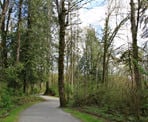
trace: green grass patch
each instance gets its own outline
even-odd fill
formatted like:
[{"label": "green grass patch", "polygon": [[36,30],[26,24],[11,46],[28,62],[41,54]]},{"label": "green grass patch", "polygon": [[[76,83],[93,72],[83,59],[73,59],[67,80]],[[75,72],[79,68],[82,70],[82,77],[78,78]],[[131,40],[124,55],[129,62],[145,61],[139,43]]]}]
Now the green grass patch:
[{"label": "green grass patch", "polygon": [[[8,110],[5,108],[1,108],[2,113],[1,111],[0,113],[0,122],[17,122],[19,117],[20,113],[26,109],[27,108],[34,104],[39,102],[44,101],[42,98],[34,96],[24,96],[20,97],[13,97],[13,100],[12,101],[14,102],[10,103],[14,106],[8,109]],[[7,115],[5,118],[5,114]]]},{"label": "green grass patch", "polygon": [[79,119],[83,122],[104,122],[106,121],[101,118],[98,118],[94,116],[84,113],[80,112],[76,110],[66,108],[65,110],[64,108],[64,111],[70,113],[75,117]]},{"label": "green grass patch", "polygon": [[6,118],[0,118],[0,122],[17,122],[19,118],[20,113],[26,109],[27,108],[36,103],[27,103],[29,104],[25,104],[16,108],[17,109],[12,110]]},{"label": "green grass patch", "polygon": [[89,106],[84,106],[84,107],[79,108],[79,110],[84,112],[93,114],[97,116],[106,119],[104,120],[109,120],[115,122],[148,122],[148,117],[145,116],[145,117],[140,116],[140,120],[136,120],[138,119],[133,115],[127,115],[117,112],[119,111],[112,110],[106,107]]}]

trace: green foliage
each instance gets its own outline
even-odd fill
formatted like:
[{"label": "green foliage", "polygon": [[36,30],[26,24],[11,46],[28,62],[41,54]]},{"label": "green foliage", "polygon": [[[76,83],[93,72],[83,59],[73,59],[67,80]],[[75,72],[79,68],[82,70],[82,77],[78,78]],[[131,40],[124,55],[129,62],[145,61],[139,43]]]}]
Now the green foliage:
[{"label": "green foliage", "polygon": [[[75,99],[77,102],[75,103],[77,106],[78,102],[77,104],[78,101],[80,105],[81,104],[82,106],[83,104],[88,105],[98,105],[102,106],[109,105],[108,107],[112,108],[113,107],[117,107],[117,104],[118,106],[120,102],[121,107],[124,99],[124,96],[120,95],[123,93],[123,88],[121,88],[110,86],[107,87],[107,86],[99,84],[98,86],[94,85],[95,86],[90,85],[93,83],[89,83],[89,84],[86,85],[88,86],[83,86],[79,88],[82,88],[77,91],[78,92],[80,93],[76,93],[75,96],[76,98]],[[111,103],[113,104],[110,104]]]},{"label": "green foliage", "polygon": [[2,118],[0,118],[0,122],[17,122],[19,117],[19,114],[24,110],[33,104],[35,103],[28,103],[24,105],[16,108],[17,109],[13,109],[10,113],[9,116]]},{"label": "green foliage", "polygon": [[21,112],[30,106],[38,102],[44,101],[43,100],[43,99],[33,96],[24,96],[20,97],[13,97],[13,103],[15,103],[15,107],[8,112],[10,113],[6,116],[1,116],[0,114],[0,122],[17,122],[20,114]]},{"label": "green foliage", "polygon": [[65,94],[67,101],[68,102],[71,97],[72,99],[73,91],[73,87],[72,89],[71,84],[66,83],[65,86]]},{"label": "green foliage", "polygon": [[[97,104],[98,101],[96,97],[95,99],[96,96],[94,96],[96,92],[97,88],[98,83],[97,85],[96,82],[90,81],[84,81],[86,80],[82,78],[82,81],[77,83],[77,85],[76,83],[74,89],[74,93],[73,97],[74,101],[73,105],[76,106],[80,106],[88,104],[87,105],[93,104]],[[91,96],[92,94],[92,97],[89,98],[89,96]],[[93,102],[92,100],[91,98],[93,98]]]},{"label": "green foliage", "polygon": [[143,67],[139,66],[139,71],[140,69],[141,74],[144,74],[148,76],[148,71],[146,71]]},{"label": "green foliage", "polygon": [[58,75],[55,73],[51,74],[53,73],[49,74],[53,76],[50,76],[51,78],[49,82],[50,82],[50,86],[49,86],[51,90],[55,93],[55,96],[59,96],[58,89]]},{"label": "green foliage", "polygon": [[144,89],[143,91],[142,89],[141,98],[141,102],[142,108],[141,106],[142,113],[146,118],[148,115],[148,89]]},{"label": "green foliage", "polygon": [[21,78],[22,72],[24,68],[23,64],[19,63],[19,64],[14,65],[16,66],[9,66],[9,67],[5,69],[4,78],[5,82],[9,83],[8,84],[8,87],[13,88],[15,91],[16,88],[20,88],[20,87],[22,83],[22,76]]},{"label": "green foliage", "polygon": [[13,103],[14,101],[15,105],[20,105],[18,106],[23,105],[27,103],[33,103],[37,101],[44,101],[40,98],[38,97],[31,95],[33,96],[29,95],[31,96],[27,96],[23,95],[24,96],[18,96],[13,98]]},{"label": "green foliage", "polygon": [[94,80],[95,78],[100,79],[101,79],[100,74],[101,70],[100,69],[101,64],[102,66],[101,61],[102,57],[99,57],[102,55],[101,46],[102,46],[97,37],[94,28],[86,28],[87,31],[85,35],[86,36],[85,41],[85,46],[84,51],[82,57],[81,57],[77,67],[80,73],[87,76],[87,78],[89,77],[91,78],[87,80]]},{"label": "green foliage", "polygon": [[28,104],[42,101],[44,100],[40,98],[35,96],[24,96],[26,95],[18,96],[14,95],[14,91],[13,93],[12,89],[7,89],[0,91],[3,93],[0,96],[1,96],[0,101],[0,110],[1,108],[0,114],[0,122],[1,122],[1,120],[5,120],[6,119],[1,119],[1,118],[5,118],[5,116],[7,121],[7,119],[10,120],[7,118],[11,118],[11,115],[12,117],[15,113],[12,112],[16,111],[18,115],[17,109],[19,109],[19,107],[22,108],[19,106],[23,106],[27,104],[26,103]]},{"label": "green foliage", "polygon": [[[132,88],[132,85],[129,80],[122,77],[116,77],[118,76],[114,77],[110,77],[110,82],[106,84],[97,84],[92,81],[88,82],[89,81],[79,84],[79,86],[75,88],[74,95],[72,102],[72,105],[75,106],[79,107],[84,108],[84,106],[87,106],[86,109],[84,109],[94,114],[100,115],[106,118],[110,118],[111,120],[115,120],[120,122],[124,121],[128,121],[133,122],[137,120],[136,116],[136,112],[138,103],[138,94],[134,88]],[[140,117],[141,115],[140,119],[143,120],[142,118],[146,118],[146,116],[148,116],[148,91],[145,89],[143,89],[140,94]],[[88,106],[94,106],[96,106],[92,108],[92,107],[89,108]],[[134,120],[130,120],[131,117]]]},{"label": "green foliage", "polygon": [[106,107],[90,106],[85,106],[81,108],[81,112],[82,111],[86,113],[93,114],[93,115],[108,119],[113,120],[111,121],[123,122],[125,117],[122,115],[114,111],[108,111],[108,108]]},{"label": "green foliage", "polygon": [[2,92],[0,100],[0,107],[6,109],[4,110],[8,110],[11,109],[12,105],[12,100],[11,95],[12,97],[12,90],[10,89],[4,89],[0,92]]},{"label": "green foliage", "polygon": [[104,122],[106,121],[100,118],[98,118],[94,116],[89,114],[83,113],[79,111],[71,109],[64,109],[65,111],[70,113],[74,116],[78,118],[83,122]]}]

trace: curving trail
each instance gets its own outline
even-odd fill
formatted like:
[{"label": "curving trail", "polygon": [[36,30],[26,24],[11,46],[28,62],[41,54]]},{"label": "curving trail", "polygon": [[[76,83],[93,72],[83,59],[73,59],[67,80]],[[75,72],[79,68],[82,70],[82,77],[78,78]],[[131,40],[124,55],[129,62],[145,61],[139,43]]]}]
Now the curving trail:
[{"label": "curving trail", "polygon": [[45,96],[40,96],[48,101],[44,102],[42,102],[34,105],[27,109],[23,112],[21,113],[20,117],[19,122],[80,122],[79,120],[73,117],[68,113],[66,113],[59,108],[59,102],[58,98],[51,97]]}]

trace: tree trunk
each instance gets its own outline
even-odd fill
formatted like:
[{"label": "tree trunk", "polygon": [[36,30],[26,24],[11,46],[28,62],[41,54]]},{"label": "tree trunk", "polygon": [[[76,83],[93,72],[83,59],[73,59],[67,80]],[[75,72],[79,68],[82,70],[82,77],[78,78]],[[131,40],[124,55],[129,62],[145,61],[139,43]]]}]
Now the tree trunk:
[{"label": "tree trunk", "polygon": [[26,78],[24,78],[23,85],[23,93],[25,94],[27,91],[27,83]]},{"label": "tree trunk", "polygon": [[21,39],[20,30],[21,20],[22,10],[22,6],[23,0],[20,0],[19,3],[19,8],[18,21],[17,34],[17,46],[16,59],[16,63],[20,62],[19,61],[20,55],[20,37]]},{"label": "tree trunk", "polygon": [[2,61],[2,67],[6,68],[7,66],[7,62],[8,64],[7,59],[7,48],[6,44],[7,40],[6,41],[7,38],[6,37],[5,24],[5,20],[4,20],[1,27],[1,33],[2,43],[1,41],[2,49],[1,55]]},{"label": "tree trunk", "polygon": [[106,81],[107,79],[106,78],[108,74],[107,73],[108,68],[107,63],[106,59],[107,60],[108,46],[108,42],[109,34],[108,36],[109,27],[108,29],[109,17],[111,16],[108,15],[106,19],[105,25],[105,29],[104,32],[105,30],[104,34],[104,38],[103,36],[104,42],[104,47],[103,51],[104,49],[103,56],[103,66],[102,79],[102,83],[108,82]]},{"label": "tree trunk", "polygon": [[[59,74],[58,80],[59,90],[60,102],[60,106],[63,107],[66,105],[65,93],[63,92],[65,92],[64,89],[64,56],[65,42],[65,25],[66,24],[62,23],[64,17],[62,17],[64,15],[62,15],[61,14],[61,18],[58,20],[61,21],[59,33],[59,53],[58,68],[58,76]],[[64,20],[65,22],[65,19]]]},{"label": "tree trunk", "polygon": [[104,47],[103,60],[103,68],[102,79],[102,83],[105,83],[106,82],[107,72],[108,68],[106,62],[106,55],[107,53],[106,42],[104,42]]},{"label": "tree trunk", "polygon": [[5,20],[5,16],[8,9],[9,1],[10,0],[4,0],[3,3],[2,7],[2,11],[0,19],[0,27],[2,27],[3,23]]},{"label": "tree trunk", "polygon": [[3,0],[2,11],[2,12],[0,20],[1,35],[2,41],[1,40],[2,50],[1,54],[2,62],[2,67],[6,68],[7,66],[7,62],[8,64],[7,59],[7,46],[6,45],[7,39],[6,34],[7,36],[7,31],[5,29],[5,17],[8,9],[9,1],[10,0],[5,0],[4,2]]},{"label": "tree trunk", "polygon": [[48,95],[55,96],[55,92],[49,87],[49,81],[47,81],[46,84],[46,89],[44,95]]},{"label": "tree trunk", "polygon": [[[141,92],[140,94],[141,90],[141,86],[140,73],[138,66],[138,52],[137,37],[138,30],[139,16],[140,12],[139,14],[140,7],[139,9],[140,5],[140,4],[139,0],[138,1],[138,11],[137,13],[136,11],[134,0],[132,0],[130,1],[131,13],[131,19],[130,17],[131,24],[132,40],[132,47],[133,51],[132,49],[133,53],[132,51],[133,55],[132,53],[133,58],[132,56],[133,60],[132,58],[134,76],[132,77],[134,77],[134,81],[136,84],[136,93],[134,94],[137,94],[131,97],[135,97],[136,95],[136,99],[134,104],[135,104],[134,110],[138,120],[140,119],[140,106]],[[137,14],[136,16],[136,12]]]},{"label": "tree trunk", "polygon": [[[131,20],[130,18],[131,22],[131,26],[132,38],[132,42],[133,56],[133,64],[134,68],[133,66],[134,74],[134,80],[136,84],[137,89],[140,89],[141,87],[140,74],[138,66],[138,58],[139,60],[138,53],[138,49],[137,40],[138,26],[138,21],[137,23],[136,25],[136,18],[135,20],[136,16],[135,13],[136,15],[135,4],[133,0],[131,0],[131,4],[130,2],[131,6]],[[138,20],[138,17],[137,19]]]},{"label": "tree trunk", "polygon": [[64,59],[65,43],[65,32],[66,28],[65,17],[66,14],[65,11],[66,13],[65,8],[65,1],[63,0],[61,0],[59,5],[58,0],[57,3],[58,11],[59,27],[60,25],[59,32],[59,52],[58,67],[58,83],[59,91],[60,103],[60,107],[62,107],[66,106],[65,90],[64,89]]},{"label": "tree trunk", "polygon": [[28,0],[28,10],[27,25],[27,35],[26,33],[27,36],[25,41],[24,50],[25,54],[24,55],[24,62],[25,66],[23,67],[25,67],[24,72],[24,82],[23,83],[24,93],[27,93],[27,88],[29,87],[26,87],[30,84],[29,83],[27,76],[28,74],[26,73],[30,72],[28,70],[30,66],[29,65],[28,61],[29,59],[28,60],[29,56],[28,58],[29,54],[30,44],[29,45],[30,41],[31,29],[32,29],[31,24],[31,11],[30,13],[31,9],[31,4],[30,6],[31,2],[32,1]]}]

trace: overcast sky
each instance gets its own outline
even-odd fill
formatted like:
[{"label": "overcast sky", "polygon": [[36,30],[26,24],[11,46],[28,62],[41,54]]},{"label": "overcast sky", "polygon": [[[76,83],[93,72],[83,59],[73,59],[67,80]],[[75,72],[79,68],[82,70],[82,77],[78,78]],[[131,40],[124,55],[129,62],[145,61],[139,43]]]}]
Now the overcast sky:
[{"label": "overcast sky", "polygon": [[[98,30],[102,31],[99,29],[103,28],[105,20],[107,9],[107,5],[104,1],[103,3],[104,0],[93,0],[95,1],[90,4],[89,4],[84,8],[80,10],[80,18],[82,22],[82,25],[81,26],[83,27],[91,25],[93,27],[97,30]],[[128,22],[126,25],[125,23],[124,29],[120,30],[119,33],[120,38],[116,37],[114,42],[115,48],[116,48],[124,44],[126,44],[126,48],[129,42],[131,42],[131,36],[130,25]],[[120,4],[120,12],[126,15],[129,11],[129,0],[119,0]],[[111,19],[110,25],[111,27],[115,27],[116,26],[115,17]],[[124,18],[123,16],[122,20]]]},{"label": "overcast sky", "polygon": [[[105,0],[94,0],[96,1],[86,6],[86,8],[80,10],[80,18],[82,22],[82,25],[81,26],[83,27],[91,25],[93,27],[97,30],[101,31],[101,28],[105,27],[104,26],[106,16],[107,8],[107,4],[103,2]],[[115,44],[115,48],[116,48],[126,43],[125,39],[125,35],[123,40],[120,40],[116,39],[114,43]],[[115,22],[113,19],[111,24],[112,28],[115,24]],[[125,33],[124,31],[123,33]]]},{"label": "overcast sky", "polygon": [[80,18],[82,22],[82,25],[80,26],[87,26],[91,25],[93,26],[97,26],[104,23],[103,21],[105,16],[106,3],[105,5],[103,1],[104,0],[95,0],[95,1],[89,4],[82,9],[80,11]]}]

